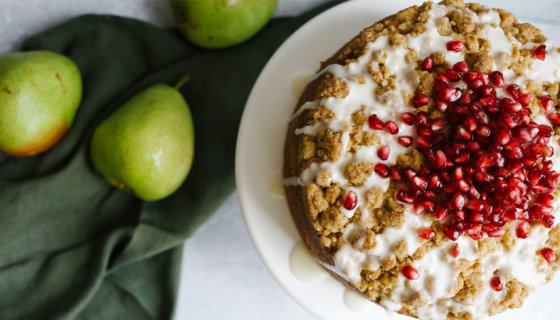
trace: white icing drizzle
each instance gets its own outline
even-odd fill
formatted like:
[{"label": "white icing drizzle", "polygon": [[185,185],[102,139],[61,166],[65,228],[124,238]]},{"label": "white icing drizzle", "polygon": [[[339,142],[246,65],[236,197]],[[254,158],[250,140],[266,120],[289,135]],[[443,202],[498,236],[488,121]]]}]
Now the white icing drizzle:
[{"label": "white icing drizzle", "polygon": [[[345,81],[349,88],[349,94],[344,98],[329,98],[306,103],[293,117],[306,110],[323,105],[335,114],[335,119],[297,129],[296,134],[316,134],[320,129],[328,127],[337,132],[342,132],[343,152],[336,162],[314,163],[304,170],[301,176],[283,179],[286,185],[305,185],[313,182],[320,170],[329,170],[332,175],[331,183],[337,182],[344,186],[349,185],[343,174],[347,164],[353,161],[385,162],[388,166],[394,164],[398,156],[408,150],[397,143],[398,136],[407,135],[414,136],[411,127],[402,123],[399,118],[400,114],[412,110],[407,102],[407,95],[413,91],[418,81],[413,65],[407,61],[407,49],[389,45],[388,36],[382,36],[367,45],[369,49],[366,54],[346,66],[330,65],[317,75],[328,72]],[[486,286],[482,293],[469,302],[457,303],[450,299],[455,294],[459,272],[454,263],[459,259],[474,261],[479,257],[478,242],[464,236],[455,241],[432,249],[420,259],[412,263],[421,276],[418,280],[408,280],[401,276],[390,298],[380,301],[388,310],[396,311],[401,309],[405,300],[417,295],[424,303],[417,309],[419,320],[445,320],[447,312],[469,311],[475,319],[485,319],[492,304],[503,299],[507,291],[497,292]],[[361,227],[353,223],[347,225],[342,238],[344,243],[336,253],[334,270],[354,284],[361,282],[361,270],[376,270],[392,253],[391,249],[402,240],[406,240],[409,255],[413,254],[423,243],[416,234],[416,230],[429,226],[431,222],[414,214],[408,205],[405,212],[405,224],[400,228],[386,228],[383,233],[376,235],[376,247],[368,251],[361,249],[364,239],[352,242],[356,234],[363,234]],[[495,275],[505,278],[511,276],[532,289],[545,284],[547,276],[558,262],[548,264],[534,251],[545,246],[549,230],[540,226],[532,227],[527,239],[515,239],[512,249],[507,252],[503,247],[479,261],[482,265],[482,280],[488,282]],[[514,47],[533,49],[537,44],[529,43],[522,45],[515,39],[508,39],[499,25],[500,17],[496,11],[491,10],[480,16],[471,12],[474,22],[484,30],[484,34],[491,46],[489,54],[494,58],[494,68],[502,70],[506,83],[516,83],[524,88],[529,80],[538,81],[557,81],[560,77],[560,54],[551,43],[546,43],[548,54],[543,62],[534,58],[525,75],[519,76],[511,70],[505,70],[505,62]],[[376,155],[377,147],[362,147],[354,154],[347,152],[351,115],[360,109],[362,105],[366,106],[365,115],[375,113],[382,121],[393,120],[398,124],[400,132],[395,136],[382,131],[376,131],[380,139],[380,145],[388,145],[391,151],[389,159],[382,161]],[[444,52],[446,61],[452,64],[464,60],[463,54],[446,51],[446,43],[454,39],[439,35],[437,28],[438,21],[444,18],[448,10],[445,6],[434,4],[431,9],[425,32],[415,37],[408,36],[408,47],[415,50],[421,60],[435,52]],[[373,53],[383,50],[388,55],[384,62],[395,76],[396,89],[381,96],[375,96],[376,84],[367,75],[363,84],[357,83],[354,76],[366,74],[369,66],[376,58]],[[370,176],[362,187],[346,187],[345,191],[353,190],[358,196],[357,208],[364,205],[365,193],[374,187],[380,187],[384,192],[388,189],[389,179],[381,178],[375,173]],[[550,144],[554,148],[553,170],[560,171],[560,148],[557,139],[552,138]],[[540,115],[533,120],[538,123],[551,125],[546,117]],[[461,251],[457,258],[452,257],[450,252],[457,243]],[[557,219],[560,202],[556,198],[553,214]],[[354,212],[341,208],[343,212],[350,218]],[[497,90],[499,98],[505,96],[504,90]],[[363,216],[367,214],[367,210],[362,210]],[[366,124],[362,130],[369,130]]]},{"label": "white icing drizzle", "polygon": [[363,296],[351,289],[347,288],[344,291],[343,298],[345,306],[350,310],[356,312],[362,312],[366,310],[372,303]]},{"label": "white icing drizzle", "polygon": [[268,194],[276,198],[285,198],[285,194],[282,179],[281,173],[278,172],[270,176],[267,183],[267,190]]},{"label": "white icing drizzle", "polygon": [[295,244],[290,253],[289,261],[290,269],[293,275],[298,279],[303,282],[314,283],[320,282],[328,277],[328,273],[321,267],[317,261],[309,252],[307,248],[304,243],[300,241]]}]

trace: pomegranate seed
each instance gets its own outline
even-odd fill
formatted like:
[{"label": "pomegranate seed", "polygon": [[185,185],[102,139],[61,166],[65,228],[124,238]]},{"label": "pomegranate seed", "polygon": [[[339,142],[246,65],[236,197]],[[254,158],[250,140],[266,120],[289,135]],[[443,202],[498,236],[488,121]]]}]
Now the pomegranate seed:
[{"label": "pomegranate seed", "polygon": [[416,172],[413,170],[409,168],[407,169],[405,169],[404,172],[405,177],[410,180],[414,177],[416,176]]},{"label": "pomegranate seed", "polygon": [[422,202],[422,206],[429,211],[433,212],[433,211],[435,207],[435,206],[434,202],[427,200]]},{"label": "pomegranate seed", "polygon": [[421,66],[422,70],[426,71],[431,72],[433,68],[433,60],[429,57],[428,57],[424,59]]},{"label": "pomegranate seed", "polygon": [[483,85],[478,88],[477,89],[476,91],[479,96],[487,97],[490,96],[495,96],[496,93],[494,89],[489,85]]},{"label": "pomegranate seed", "polygon": [[525,142],[529,142],[534,138],[531,134],[529,130],[526,128],[521,128],[517,130],[516,129],[517,133],[516,136]]},{"label": "pomegranate seed", "polygon": [[[496,104],[497,102],[497,98],[494,96],[489,96],[481,98],[480,98],[478,102],[481,106],[485,107],[490,107]],[[489,111],[490,108],[488,108]]]},{"label": "pomegranate seed", "polygon": [[473,82],[477,80],[479,76],[478,72],[474,71],[469,71],[465,74],[464,78],[466,82]]},{"label": "pomegranate seed", "polygon": [[467,143],[467,150],[470,152],[475,152],[479,150],[480,150],[480,144],[478,142],[474,141],[469,141],[471,142]]},{"label": "pomegranate seed", "polygon": [[511,209],[504,211],[501,216],[503,220],[507,222],[507,221],[511,221],[516,220],[517,216],[516,213],[516,209]]},{"label": "pomegranate seed", "polygon": [[476,112],[474,115],[476,120],[480,123],[484,125],[487,125],[489,122],[489,118],[485,111],[481,111],[483,110]]},{"label": "pomegranate seed", "polygon": [[455,159],[455,163],[458,165],[462,165],[468,163],[468,162],[470,158],[470,154],[468,153],[464,153],[460,155]]},{"label": "pomegranate seed", "polygon": [[458,243],[454,245],[451,251],[451,256],[455,258],[456,258],[460,255],[461,251],[459,244]]},{"label": "pomegranate seed", "polygon": [[438,74],[436,77],[435,82],[436,84],[440,84],[449,85],[450,83],[449,79],[443,74]]},{"label": "pomegranate seed", "polygon": [[426,126],[427,124],[428,118],[426,113],[422,111],[423,112],[419,112],[416,117],[417,120],[417,124],[421,126]]},{"label": "pomegranate seed", "polygon": [[469,237],[470,236],[472,240],[479,240],[483,238],[483,234],[482,231],[477,231],[475,232],[469,233]]},{"label": "pomegranate seed", "polygon": [[437,132],[442,130],[445,124],[445,120],[442,118],[432,121],[432,122],[430,127],[432,131]]},{"label": "pomegranate seed", "polygon": [[526,92],[524,93],[523,93],[519,96],[518,101],[521,105],[526,106],[528,106],[529,105],[532,98],[532,93],[530,92]]},{"label": "pomegranate seed", "polygon": [[553,101],[551,96],[550,95],[546,95],[542,97],[541,96],[540,101],[541,105],[545,112],[550,112],[554,110],[554,101]]},{"label": "pomegranate seed", "polygon": [[551,248],[542,248],[540,252],[543,257],[548,263],[552,263],[556,261],[556,256],[554,252]]},{"label": "pomegranate seed", "polygon": [[407,112],[401,114],[400,118],[405,124],[413,126],[416,122],[416,117],[414,114]]},{"label": "pomegranate seed", "polygon": [[384,127],[385,131],[386,131],[393,135],[399,132],[399,128],[398,127],[394,121],[388,120],[389,121],[385,122]]},{"label": "pomegranate seed", "polygon": [[431,240],[435,238],[435,231],[431,228],[427,228],[425,229],[421,229],[417,230],[417,233],[419,237],[424,239],[427,240]]},{"label": "pomegranate seed", "polygon": [[504,103],[501,107],[505,110],[503,111],[514,113],[520,112],[522,110],[522,106],[520,103],[514,102],[513,101],[510,103]]},{"label": "pomegranate seed", "polygon": [[413,138],[409,136],[402,136],[398,138],[398,142],[405,147],[409,147],[412,143],[413,142]]},{"label": "pomegranate seed", "polygon": [[402,180],[402,176],[401,171],[398,167],[391,167],[389,170],[389,174],[392,180],[398,181]]},{"label": "pomegranate seed", "polygon": [[374,171],[380,176],[383,177],[387,177],[389,174],[389,167],[385,164],[381,163],[377,163],[374,167]]},{"label": "pomegranate seed", "polygon": [[368,124],[371,129],[376,130],[382,130],[384,127],[384,123],[378,118],[376,114],[373,114],[368,117]]},{"label": "pomegranate seed", "polygon": [[546,54],[547,54],[546,45],[540,45],[534,49],[534,57],[537,59],[541,60],[545,60]]},{"label": "pomegranate seed", "polygon": [[427,184],[428,184],[426,180],[420,177],[416,176],[411,179],[411,185],[414,189],[419,190],[424,190],[427,188]]},{"label": "pomegranate seed", "polygon": [[468,72],[469,71],[467,63],[465,61],[461,61],[454,64],[453,69],[458,72],[463,73],[463,74]]},{"label": "pomegranate seed", "polygon": [[428,137],[428,138],[432,136],[432,131],[430,129],[423,127],[421,127],[417,129],[417,134],[423,136]]},{"label": "pomegranate seed", "polygon": [[408,265],[404,267],[403,267],[401,271],[401,272],[407,279],[412,280],[416,280],[419,278],[419,274],[418,271],[413,267]]},{"label": "pomegranate seed", "polygon": [[547,118],[553,125],[558,126],[560,125],[560,113],[556,111],[552,112],[547,115]]},{"label": "pomegranate seed", "polygon": [[473,212],[475,213],[470,214],[468,218],[469,220],[470,221],[474,223],[482,223],[484,221],[484,217],[482,213],[478,212]]},{"label": "pomegranate seed", "polygon": [[457,211],[453,212],[453,216],[454,220],[459,221],[461,221],[465,220],[465,212],[461,210],[455,210]]},{"label": "pomegranate seed", "polygon": [[382,160],[387,160],[389,156],[390,150],[388,145],[384,145],[379,148],[377,152],[377,156]]},{"label": "pomegranate seed", "polygon": [[552,129],[550,126],[546,125],[538,125],[539,135],[542,137],[551,137],[552,133]]},{"label": "pomegranate seed", "polygon": [[464,171],[462,167],[459,166],[454,169],[453,174],[454,179],[459,180],[463,179],[464,175]]},{"label": "pomegranate seed", "polygon": [[506,230],[502,228],[504,227],[497,227],[493,230],[491,230],[487,231],[487,235],[490,237],[502,237],[504,235],[505,231]]},{"label": "pomegranate seed", "polygon": [[470,184],[463,180],[459,180],[458,182],[457,180],[457,190],[461,192],[467,192],[470,188]]},{"label": "pomegranate seed", "polygon": [[472,199],[477,199],[481,198],[481,195],[475,187],[476,186],[472,185],[471,186],[467,192],[467,195]]},{"label": "pomegranate seed", "polygon": [[412,105],[414,108],[418,108],[428,104],[429,100],[429,97],[426,95],[419,93],[417,95],[416,93],[412,99]]},{"label": "pomegranate seed", "polygon": [[457,193],[452,197],[451,202],[452,205],[455,209],[460,210],[464,207],[466,200],[466,199],[464,195],[460,193]]},{"label": "pomegranate seed", "polygon": [[516,235],[517,237],[522,239],[526,239],[528,234],[529,228],[529,223],[525,221],[520,221],[517,225],[516,231]]},{"label": "pomegranate seed", "polygon": [[467,204],[465,207],[465,209],[473,211],[482,211],[484,207],[484,203],[482,200],[476,199],[471,199]]},{"label": "pomegranate seed", "polygon": [[436,189],[441,188],[441,184],[439,176],[436,174],[432,174],[429,178],[427,189]]},{"label": "pomegranate seed", "polygon": [[545,206],[552,206],[553,196],[550,194],[540,194],[539,196],[538,194],[534,200],[534,203],[537,204]]},{"label": "pomegranate seed", "polygon": [[496,143],[500,145],[506,145],[510,140],[510,133],[508,129],[504,128],[500,128],[496,133]]},{"label": "pomegranate seed", "polygon": [[453,102],[457,100],[461,97],[461,91],[456,88],[452,87],[450,87],[440,92],[438,96],[440,100],[448,102]]},{"label": "pomegranate seed", "polygon": [[448,104],[445,102],[440,100],[436,100],[435,103],[435,107],[440,111],[445,112],[447,110]]},{"label": "pomegranate seed", "polygon": [[431,145],[428,139],[429,138],[427,138],[423,136],[418,136],[415,142],[416,142],[417,147],[420,149],[426,149],[430,148]]},{"label": "pomegranate seed", "polygon": [[493,277],[490,281],[490,285],[492,289],[498,292],[502,291],[503,287],[501,280],[499,277]]},{"label": "pomegranate seed", "polygon": [[[426,197],[426,198],[431,200],[435,198],[435,193],[432,191],[427,190],[427,191],[424,192],[423,196]],[[433,212],[433,207],[432,210]]]},{"label": "pomegranate seed", "polygon": [[453,241],[457,240],[461,234],[457,229],[448,225],[444,225],[442,229],[443,232],[448,238],[449,239]]},{"label": "pomegranate seed", "polygon": [[436,160],[435,164],[436,168],[441,169],[445,168],[446,167],[446,163],[447,161],[446,156],[444,152],[440,150],[438,150],[435,155]]},{"label": "pomegranate seed", "polygon": [[467,117],[463,122],[465,129],[471,132],[475,131],[477,128],[477,124],[476,120],[472,117]]},{"label": "pomegranate seed", "polygon": [[464,45],[463,42],[456,40],[452,41],[447,42],[447,50],[450,51],[456,52],[460,52],[464,49]]},{"label": "pomegranate seed", "polygon": [[[550,228],[554,225],[555,219],[555,217],[549,214],[543,214],[541,218],[541,221],[544,227],[545,226],[546,228]],[[541,213],[543,211],[542,207],[541,209]]]},{"label": "pomegranate seed", "polygon": [[472,138],[472,135],[463,127],[459,127],[459,128],[456,132],[456,134],[458,138],[463,140],[468,141]]},{"label": "pomegranate seed", "polygon": [[504,86],[504,80],[503,75],[502,73],[498,71],[495,71],[490,74],[489,78],[492,84],[496,86],[496,87],[500,87],[500,88]]},{"label": "pomegranate seed", "polygon": [[434,214],[437,220],[440,221],[444,220],[447,218],[448,214],[448,209],[442,206],[440,206],[435,209]]},{"label": "pomegranate seed", "polygon": [[464,93],[461,97],[457,102],[458,104],[463,105],[470,105],[470,104],[472,100],[472,96],[468,93]]},{"label": "pomegranate seed", "polygon": [[357,196],[355,192],[351,191],[349,191],[344,198],[343,203],[344,208],[348,210],[352,210],[356,207],[357,203]]},{"label": "pomegranate seed", "polygon": [[460,80],[461,78],[461,74],[458,72],[452,69],[450,69],[446,71],[444,75],[452,82],[455,82]]},{"label": "pomegranate seed", "polygon": [[407,192],[403,190],[398,190],[395,197],[397,201],[407,204],[412,204],[414,200]]},{"label": "pomegranate seed", "polygon": [[490,83],[489,80],[489,75],[487,73],[481,72],[480,74],[479,72],[478,78],[482,83],[484,85],[488,85]]},{"label": "pomegranate seed", "polygon": [[507,85],[506,90],[513,99],[516,100],[519,98],[520,92],[520,87],[516,84],[512,84],[508,86]]}]

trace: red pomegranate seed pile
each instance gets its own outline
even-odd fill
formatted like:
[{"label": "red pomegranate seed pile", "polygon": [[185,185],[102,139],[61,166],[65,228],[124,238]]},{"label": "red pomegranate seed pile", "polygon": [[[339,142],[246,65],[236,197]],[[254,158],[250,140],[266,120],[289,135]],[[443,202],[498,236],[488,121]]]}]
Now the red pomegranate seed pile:
[{"label": "red pomegranate seed pile", "polygon": [[[432,99],[435,107],[445,114],[444,118],[432,119],[424,112],[401,114],[400,118],[406,125],[415,126],[416,138],[401,136],[397,141],[406,148],[414,144],[427,161],[426,165],[417,171],[407,168],[376,166],[374,171],[382,177],[388,177],[407,186],[397,190],[395,196],[397,201],[412,205],[416,213],[433,212],[436,218],[445,223],[442,230],[449,239],[455,240],[465,233],[477,241],[485,235],[492,237],[504,236],[504,225],[509,222],[517,221],[516,234],[519,238],[527,238],[529,222],[539,221],[548,229],[555,223],[552,213],[552,194],[560,180],[560,174],[552,169],[552,162],[548,159],[555,152],[549,143],[553,132],[551,126],[534,123],[530,118],[530,110],[526,107],[532,99],[531,92],[522,92],[516,84],[505,84],[503,76],[498,70],[488,74],[469,70],[466,62],[459,62],[443,73],[437,74],[432,96],[417,94],[410,100],[414,108],[425,106]],[[549,96],[540,97],[541,104],[553,125],[560,125],[560,113],[554,111],[554,104]],[[387,125],[374,114],[367,120],[372,129],[383,130]],[[389,146],[381,146],[378,152],[379,159],[386,160],[389,153]],[[462,43],[450,42],[447,49],[452,51],[462,50]],[[428,58],[421,63],[421,68],[427,71],[432,70],[432,62]],[[427,240],[431,235],[425,230],[418,230],[419,236]],[[496,90],[503,90],[505,97],[499,98]],[[395,135],[399,130],[387,130]],[[460,81],[466,86],[459,86]]]}]

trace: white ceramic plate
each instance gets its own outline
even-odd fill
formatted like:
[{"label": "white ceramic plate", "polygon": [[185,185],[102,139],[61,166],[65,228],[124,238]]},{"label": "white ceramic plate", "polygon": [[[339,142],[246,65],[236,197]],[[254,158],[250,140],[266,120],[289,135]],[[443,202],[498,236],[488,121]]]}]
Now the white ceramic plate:
[{"label": "white ceramic plate", "polygon": [[[270,181],[279,175],[282,169],[284,140],[289,120],[306,76],[315,73],[319,66],[319,62],[329,57],[346,42],[364,28],[385,17],[418,2],[410,0],[348,1],[323,13],[307,23],[291,36],[276,52],[263,70],[254,87],[246,105],[239,131],[236,158],[236,177],[240,203],[249,232],[260,255],[272,274],[286,291],[300,304],[319,319],[370,319],[381,320],[410,318],[387,313],[383,308],[371,303],[353,299],[344,299],[350,297],[342,284],[330,277],[317,276],[313,281],[301,281],[290,269],[290,251],[301,239],[294,225],[285,198],[272,195],[268,190]],[[509,311],[494,318],[492,320],[554,319],[560,282],[557,277],[552,283],[540,289],[529,297],[522,309]],[[560,27],[535,23],[556,43],[560,43]]]}]

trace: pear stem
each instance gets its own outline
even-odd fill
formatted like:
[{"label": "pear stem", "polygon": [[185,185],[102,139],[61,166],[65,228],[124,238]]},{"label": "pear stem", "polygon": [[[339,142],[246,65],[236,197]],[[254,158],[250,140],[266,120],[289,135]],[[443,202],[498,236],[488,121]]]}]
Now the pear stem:
[{"label": "pear stem", "polygon": [[187,74],[182,75],[180,79],[177,82],[174,87],[175,89],[179,90],[184,84],[190,80],[190,74],[187,73]]}]

